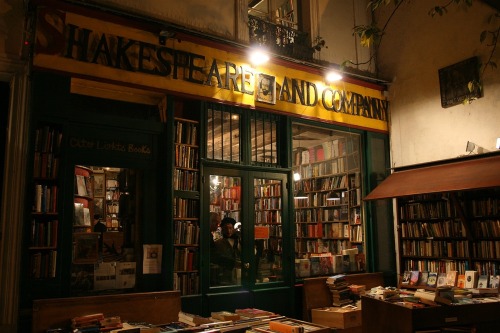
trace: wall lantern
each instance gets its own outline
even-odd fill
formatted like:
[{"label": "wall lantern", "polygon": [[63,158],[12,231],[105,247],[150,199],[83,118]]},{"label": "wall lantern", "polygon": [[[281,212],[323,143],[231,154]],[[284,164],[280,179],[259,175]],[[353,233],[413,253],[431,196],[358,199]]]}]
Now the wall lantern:
[{"label": "wall lantern", "polygon": [[341,74],[339,72],[335,71],[329,71],[328,73],[327,71],[325,78],[328,83],[335,82],[340,80],[343,78]]},{"label": "wall lantern", "polygon": [[268,62],[270,58],[266,51],[262,49],[258,48],[254,49],[251,49],[249,53],[249,61],[250,61],[252,65],[256,66],[261,65]]}]

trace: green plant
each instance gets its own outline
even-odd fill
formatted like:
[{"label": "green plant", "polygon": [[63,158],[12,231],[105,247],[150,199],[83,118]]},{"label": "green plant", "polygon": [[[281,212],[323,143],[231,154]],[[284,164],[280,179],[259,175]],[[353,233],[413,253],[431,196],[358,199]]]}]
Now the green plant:
[{"label": "green plant", "polygon": [[[382,5],[387,6],[393,4],[394,8],[382,27],[381,28],[375,23],[372,25],[358,25],[353,28],[353,35],[357,35],[360,39],[360,44],[365,47],[373,47],[373,51],[369,59],[363,62],[354,62],[348,59],[342,63],[340,67],[345,67],[349,65],[357,66],[371,63],[376,56],[386,30],[392,19],[403,3],[411,0],[374,0],[368,2],[367,9],[374,12]],[[496,69],[497,65],[492,59],[497,47],[500,33],[500,14],[498,11],[489,18],[488,23],[490,28],[481,32],[480,39],[481,43],[487,42],[487,46],[491,48],[487,61],[481,65],[480,77],[482,77],[486,68]],[[437,15],[442,16],[448,12],[448,7],[452,5],[457,5],[467,7],[473,6],[473,0],[450,0],[442,6],[435,6],[430,9],[428,14],[433,17]],[[482,91],[482,85],[480,81],[472,81],[468,83],[468,88],[471,97],[466,99],[463,103],[470,103],[477,98],[478,94]]]}]

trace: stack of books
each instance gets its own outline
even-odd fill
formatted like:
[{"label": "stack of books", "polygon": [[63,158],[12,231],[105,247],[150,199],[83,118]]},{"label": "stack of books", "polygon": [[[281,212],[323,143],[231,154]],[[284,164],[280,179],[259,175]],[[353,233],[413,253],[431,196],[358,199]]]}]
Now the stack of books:
[{"label": "stack of books", "polygon": [[208,318],[193,314],[181,311],[179,311],[178,316],[178,321],[182,323],[186,324],[192,327],[197,326],[204,324],[208,324],[214,322]]},{"label": "stack of books", "polygon": [[349,284],[345,278],[345,275],[337,275],[328,277],[326,282],[329,289],[332,295],[332,304],[335,306],[343,306],[352,303],[351,293],[351,289],[349,288]]},{"label": "stack of books", "polygon": [[123,326],[121,319],[117,316],[111,317],[106,317],[101,313],[91,314],[72,318],[71,323],[72,328],[76,332],[84,333],[97,332],[108,332],[117,329],[121,329]]}]

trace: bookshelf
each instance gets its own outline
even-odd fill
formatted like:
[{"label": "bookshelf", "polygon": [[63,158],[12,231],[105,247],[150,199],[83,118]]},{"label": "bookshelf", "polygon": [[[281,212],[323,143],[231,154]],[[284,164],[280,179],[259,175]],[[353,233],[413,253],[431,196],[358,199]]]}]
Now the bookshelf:
[{"label": "bookshelf", "polygon": [[[311,144],[304,146],[304,142],[294,147],[293,155],[295,220],[296,227],[295,244],[296,272],[297,277],[303,277],[362,271],[364,270],[364,230],[362,214],[361,197],[362,192],[360,166],[359,137],[343,135],[337,131],[335,135],[316,132]],[[329,262],[328,268],[320,267],[321,263]],[[299,192],[302,198],[296,198]]]},{"label": "bookshelf", "polygon": [[[465,275],[467,271],[477,271],[478,276],[497,276],[500,272],[500,190],[496,188],[477,190],[423,194],[398,198],[398,235],[400,242],[400,257],[401,277],[406,271],[435,272],[439,275],[455,271],[457,276]],[[456,286],[458,279],[453,279]]]},{"label": "bookshelf", "polygon": [[275,281],[283,281],[282,268],[282,239],[283,235],[282,214],[282,184],[281,180],[257,178],[254,181],[254,203],[255,217],[254,226],[255,234],[256,254],[258,261],[256,282]]},{"label": "bookshelf", "polygon": [[119,201],[121,193],[120,190],[120,183],[118,179],[118,172],[105,172],[105,188],[106,198],[105,213],[104,217],[107,229],[107,231],[121,231],[121,225],[119,217],[120,209],[120,203]]},{"label": "bookshelf", "polygon": [[56,278],[58,249],[59,217],[58,190],[59,188],[58,175],[60,163],[60,155],[62,135],[62,131],[55,126],[44,124],[35,129],[34,157],[33,166],[33,202],[31,214],[31,220],[29,242],[29,277],[32,279]]},{"label": "bookshelf", "polygon": [[173,202],[173,210],[174,278],[174,290],[179,290],[182,295],[192,295],[200,293],[199,255],[200,233],[199,208],[199,122],[191,119],[176,117],[174,121],[174,159],[173,182],[174,195]]}]

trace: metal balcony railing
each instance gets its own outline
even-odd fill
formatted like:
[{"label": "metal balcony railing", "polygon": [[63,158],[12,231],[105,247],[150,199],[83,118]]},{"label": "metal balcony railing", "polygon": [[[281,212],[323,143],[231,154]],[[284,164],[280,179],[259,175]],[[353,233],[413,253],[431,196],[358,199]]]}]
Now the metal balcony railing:
[{"label": "metal balcony railing", "polygon": [[311,61],[313,58],[313,49],[311,46],[311,41],[308,34],[283,25],[273,23],[251,15],[249,15],[249,37],[251,45],[257,45],[266,47],[271,52],[288,57],[305,61]]}]

